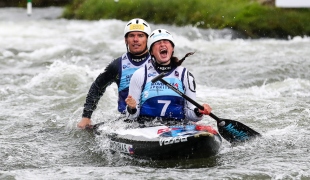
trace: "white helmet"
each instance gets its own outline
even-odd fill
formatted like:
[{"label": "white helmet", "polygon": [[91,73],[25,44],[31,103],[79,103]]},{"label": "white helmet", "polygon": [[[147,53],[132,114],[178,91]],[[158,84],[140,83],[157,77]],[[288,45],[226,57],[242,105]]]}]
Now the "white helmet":
[{"label": "white helmet", "polygon": [[172,34],[168,31],[164,29],[158,29],[154,30],[151,34],[148,39],[148,45],[150,52],[151,50],[151,48],[154,43],[160,40],[169,40],[171,42],[173,47],[174,47],[174,40]]},{"label": "white helmet", "polygon": [[148,37],[150,35],[151,31],[150,25],[144,20],[142,19],[137,18],[130,20],[126,25],[124,31],[124,37],[126,37],[126,35],[130,32],[134,31],[138,31],[146,33]]}]

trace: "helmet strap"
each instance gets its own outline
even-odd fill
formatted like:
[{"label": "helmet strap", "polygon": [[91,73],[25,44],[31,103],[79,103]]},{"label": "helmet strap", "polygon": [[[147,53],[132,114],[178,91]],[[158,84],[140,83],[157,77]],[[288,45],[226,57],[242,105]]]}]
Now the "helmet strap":
[{"label": "helmet strap", "polygon": [[126,49],[128,53],[129,51],[128,44],[126,42]]}]

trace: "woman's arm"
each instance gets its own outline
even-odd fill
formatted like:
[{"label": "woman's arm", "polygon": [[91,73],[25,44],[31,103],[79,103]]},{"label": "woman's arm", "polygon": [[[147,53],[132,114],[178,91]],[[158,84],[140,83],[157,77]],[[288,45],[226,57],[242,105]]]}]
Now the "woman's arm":
[{"label": "woman's arm", "polygon": [[[127,118],[133,120],[137,118],[139,116],[140,112],[140,101],[142,90],[143,83],[145,78],[145,68],[140,68],[133,74],[130,81],[128,97],[126,100],[127,105],[126,112]],[[135,109],[134,107],[135,105]]]},{"label": "woman's arm", "polygon": [[[188,71],[187,71],[184,76],[184,83],[183,81],[185,88],[185,95],[186,95],[195,101],[196,101],[196,85],[194,76]],[[196,107],[197,106],[195,106],[189,102],[190,101],[185,100],[184,111],[185,111],[185,115],[188,120],[194,121],[198,121],[202,120],[203,115],[194,111]]]}]

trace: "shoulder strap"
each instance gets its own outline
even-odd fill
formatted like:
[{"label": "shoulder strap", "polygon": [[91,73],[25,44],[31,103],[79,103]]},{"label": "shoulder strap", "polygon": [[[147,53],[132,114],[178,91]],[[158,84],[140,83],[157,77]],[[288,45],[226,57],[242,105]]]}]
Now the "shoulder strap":
[{"label": "shoulder strap", "polygon": [[141,93],[143,91],[146,83],[147,77],[147,65],[145,65],[144,68],[144,73],[145,71],[144,78],[144,82],[143,82],[141,90],[142,90]]},{"label": "shoulder strap", "polygon": [[182,83],[184,80],[185,73],[187,69],[185,68],[184,67],[182,72],[181,79]]},{"label": "shoulder strap", "polygon": [[117,83],[118,85],[120,83],[120,79],[122,75],[122,57],[123,56],[119,57],[115,60],[118,62],[118,77],[116,77]]}]

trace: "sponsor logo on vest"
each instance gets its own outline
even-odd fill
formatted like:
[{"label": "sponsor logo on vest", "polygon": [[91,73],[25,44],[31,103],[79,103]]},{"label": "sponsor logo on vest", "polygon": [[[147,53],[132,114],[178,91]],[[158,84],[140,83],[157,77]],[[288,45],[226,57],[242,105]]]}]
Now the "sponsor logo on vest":
[{"label": "sponsor logo on vest", "polygon": [[147,58],[144,57],[142,58],[132,58],[132,61],[136,62],[140,62],[145,60]]},{"label": "sponsor logo on vest", "polygon": [[130,80],[133,74],[129,74],[131,75],[126,75],[125,79],[126,83],[130,83]]},{"label": "sponsor logo on vest", "polygon": [[179,77],[179,72],[177,71],[175,71],[175,76]]},{"label": "sponsor logo on vest", "polygon": [[110,149],[121,152],[129,154],[134,154],[133,147],[131,144],[127,144],[113,141],[110,141]]},{"label": "sponsor logo on vest", "polygon": [[[159,89],[170,89],[170,88],[161,82],[157,82],[159,81],[152,83],[150,89],[156,89],[157,92],[158,90]],[[178,89],[179,84],[177,83],[169,83],[170,85]]]},{"label": "sponsor logo on vest", "polygon": [[158,66],[157,69],[164,71],[167,70],[171,70],[171,66],[166,67],[162,66]]},{"label": "sponsor logo on vest", "polygon": [[157,75],[157,73],[156,72],[152,72],[148,74],[148,77],[153,77]]},{"label": "sponsor logo on vest", "polygon": [[246,132],[236,130],[232,124],[227,125],[226,127],[224,127],[227,131],[233,135],[238,139],[241,140],[245,140],[250,138],[248,136]]},{"label": "sponsor logo on vest", "polygon": [[172,144],[176,143],[185,142],[187,141],[187,136],[182,136],[178,137],[172,137],[160,138],[159,142],[160,146]]},{"label": "sponsor logo on vest", "polygon": [[124,64],[122,68],[125,69],[130,68],[130,63],[126,63],[128,64]]}]

